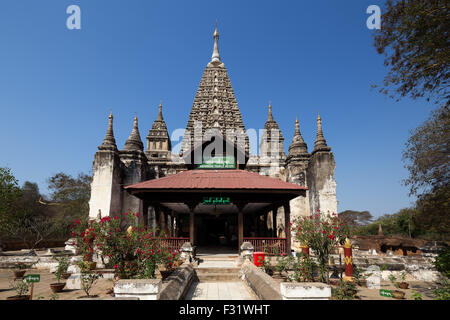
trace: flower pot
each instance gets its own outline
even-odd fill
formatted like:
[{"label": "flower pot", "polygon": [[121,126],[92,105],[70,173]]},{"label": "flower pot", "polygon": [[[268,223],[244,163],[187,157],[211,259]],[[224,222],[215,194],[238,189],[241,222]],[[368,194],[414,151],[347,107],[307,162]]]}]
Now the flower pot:
[{"label": "flower pot", "polygon": [[395,290],[393,291],[392,292],[392,296],[396,299],[403,299],[405,295],[405,293],[403,291]]},{"label": "flower pot", "polygon": [[400,289],[408,289],[409,285],[408,283],[404,282],[399,282],[398,285]]},{"label": "flower pot", "polygon": [[53,293],[61,292],[63,289],[65,285],[64,281],[63,283],[54,283],[50,284],[50,287]]},{"label": "flower pot", "polygon": [[96,262],[90,261],[89,264],[89,269],[91,270],[95,270],[96,268]]},{"label": "flower pot", "polygon": [[61,274],[62,278],[63,279],[68,279],[71,275],[71,273],[66,272]]},{"label": "flower pot", "polygon": [[30,295],[18,295],[14,296],[11,296],[6,298],[6,300],[30,300]]},{"label": "flower pot", "polygon": [[15,279],[19,279],[24,277],[24,275],[26,272],[26,270],[15,270],[13,271]]}]

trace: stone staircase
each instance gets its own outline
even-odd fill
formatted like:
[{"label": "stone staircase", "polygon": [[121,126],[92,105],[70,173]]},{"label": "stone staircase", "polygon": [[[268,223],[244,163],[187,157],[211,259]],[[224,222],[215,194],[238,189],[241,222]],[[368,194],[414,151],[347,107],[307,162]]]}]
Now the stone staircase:
[{"label": "stone staircase", "polygon": [[239,275],[241,264],[237,255],[220,255],[202,255],[198,256],[198,264],[195,268],[195,281],[204,282],[235,282],[240,281]]}]

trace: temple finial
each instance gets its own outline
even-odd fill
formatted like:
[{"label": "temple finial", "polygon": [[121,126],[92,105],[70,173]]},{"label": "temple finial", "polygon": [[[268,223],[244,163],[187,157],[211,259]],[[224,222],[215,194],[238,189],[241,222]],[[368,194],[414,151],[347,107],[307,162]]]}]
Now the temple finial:
[{"label": "temple finial", "polygon": [[317,134],[315,143],[313,153],[317,151],[330,151],[331,149],[332,148],[328,147],[325,139],[323,134],[322,127],[322,120],[319,113],[318,112],[317,123]]},{"label": "temple finial", "polygon": [[161,120],[163,120],[162,111],[162,100],[160,100],[159,109],[159,114],[158,112],[157,120],[163,121]]},{"label": "temple finial", "polygon": [[117,150],[116,142],[114,137],[113,126],[113,118],[112,109],[108,118],[108,127],[107,132],[102,144],[99,148],[101,150]]},{"label": "temple finial", "polygon": [[300,130],[298,116],[296,116],[295,125],[295,130],[293,139],[291,144],[289,147],[289,156],[292,157],[303,157],[308,156],[307,145],[303,139]]},{"label": "temple finial", "polygon": [[137,114],[134,118],[133,127],[130,135],[125,144],[124,149],[127,150],[143,150],[143,144],[140,135],[138,127],[138,121]]},{"label": "temple finial", "polygon": [[267,121],[274,121],[272,113],[272,110],[271,101],[269,101],[268,112],[268,116]]},{"label": "temple finial", "polygon": [[217,22],[216,20],[216,25],[215,30],[213,35],[214,41],[214,45],[212,57],[212,62],[220,62],[220,56],[219,52],[218,45],[219,34],[217,30]]}]

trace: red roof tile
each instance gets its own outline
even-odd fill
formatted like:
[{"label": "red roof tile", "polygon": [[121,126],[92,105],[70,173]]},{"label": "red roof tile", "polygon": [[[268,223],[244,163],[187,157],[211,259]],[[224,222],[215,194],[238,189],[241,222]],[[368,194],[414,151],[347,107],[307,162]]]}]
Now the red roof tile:
[{"label": "red roof tile", "polygon": [[137,184],[126,186],[125,189],[150,189],[222,189],[220,190],[228,189],[279,190],[290,190],[294,191],[307,190],[307,188],[302,186],[282,181],[276,178],[269,177],[244,170],[188,170],[172,175],[157,179],[148,180]]}]

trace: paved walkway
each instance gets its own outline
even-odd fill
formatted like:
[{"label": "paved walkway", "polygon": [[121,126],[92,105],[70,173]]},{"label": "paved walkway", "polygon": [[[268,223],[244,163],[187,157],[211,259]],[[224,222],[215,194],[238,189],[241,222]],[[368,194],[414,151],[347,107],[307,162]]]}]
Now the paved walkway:
[{"label": "paved walkway", "polygon": [[257,300],[257,298],[243,282],[238,281],[236,282],[194,282],[186,295],[185,300]]}]

